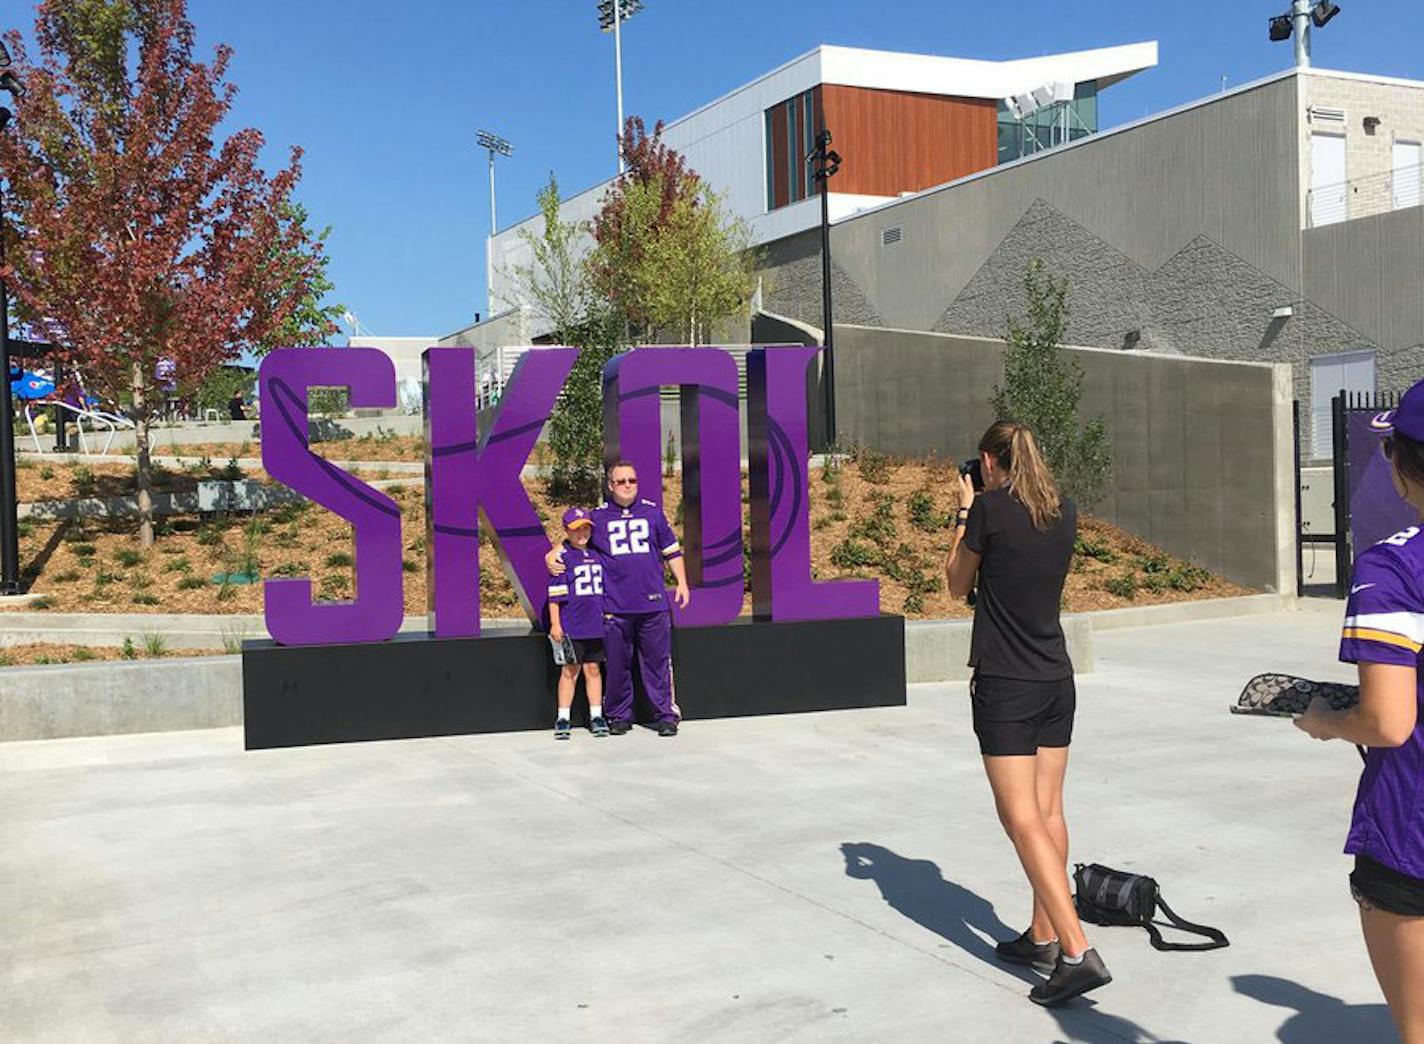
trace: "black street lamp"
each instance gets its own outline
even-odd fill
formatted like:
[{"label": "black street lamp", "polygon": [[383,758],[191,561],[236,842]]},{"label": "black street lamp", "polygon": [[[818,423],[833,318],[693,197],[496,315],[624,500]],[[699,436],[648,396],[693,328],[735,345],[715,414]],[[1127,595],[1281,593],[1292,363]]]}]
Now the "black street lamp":
[{"label": "black street lamp", "polygon": [[807,155],[806,161],[813,164],[813,178],[818,183],[821,205],[822,307],[824,357],[823,368],[826,400],[825,409],[827,443],[834,444],[837,438],[834,365],[830,238],[829,231],[828,182],[838,171],[841,161],[839,154],[829,148],[833,137],[828,129],[822,129],[816,135],[812,152]]},{"label": "black street lamp", "polygon": [[[14,414],[10,379],[11,367],[8,325],[8,296],[6,283],[0,279],[0,370],[3,374],[4,386],[3,404],[0,410],[0,596],[21,594],[18,543],[18,529],[15,472]],[[20,82],[9,69],[11,59],[4,45],[0,42],[0,87],[18,99],[23,93]],[[0,268],[4,268],[5,212],[3,188],[0,188]],[[4,132],[12,116],[10,109],[0,106],[0,133]]]}]

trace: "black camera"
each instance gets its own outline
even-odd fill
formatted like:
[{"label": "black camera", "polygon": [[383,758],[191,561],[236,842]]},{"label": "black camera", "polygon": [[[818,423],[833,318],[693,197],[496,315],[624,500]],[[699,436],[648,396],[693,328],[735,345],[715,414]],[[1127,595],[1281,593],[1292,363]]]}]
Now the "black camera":
[{"label": "black camera", "polygon": [[968,476],[976,493],[984,490],[984,483],[981,460],[977,457],[963,462],[959,469],[960,476]]}]

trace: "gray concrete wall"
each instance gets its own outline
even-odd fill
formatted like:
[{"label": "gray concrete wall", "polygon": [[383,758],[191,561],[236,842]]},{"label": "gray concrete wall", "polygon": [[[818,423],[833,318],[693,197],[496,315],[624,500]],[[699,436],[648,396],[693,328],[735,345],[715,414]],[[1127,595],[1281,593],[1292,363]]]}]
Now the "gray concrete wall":
[{"label": "gray concrete wall", "polygon": [[[1006,316],[1024,313],[1023,276],[1032,257],[1069,282],[1069,342],[1103,348],[1127,347],[1219,359],[1291,363],[1295,396],[1309,407],[1311,357],[1359,349],[1375,349],[1379,388],[1402,390],[1424,371],[1424,207],[1303,231],[1304,185],[1309,176],[1305,80],[1290,71],[1261,83],[841,220],[831,229],[836,322],[1002,338]],[[821,307],[817,232],[811,231],[770,244],[765,250],[764,301],[770,311],[819,325]],[[1404,85],[1363,83],[1313,71],[1307,83],[1316,94],[1337,83],[1369,98],[1349,108],[1347,139],[1363,138],[1361,115],[1379,110],[1397,127],[1424,125],[1424,92]],[[898,240],[885,246],[881,233],[899,227]],[[1310,456],[1309,409],[1302,442]],[[1294,315],[1282,320],[1272,313],[1287,305]]]},{"label": "gray concrete wall", "polygon": [[[1113,481],[1106,497],[1093,511],[1162,547],[1246,585],[1276,591],[1294,591],[1294,479],[1288,368],[1259,364],[1214,362],[1174,356],[1072,348],[1086,376],[1081,416],[1108,418],[1114,457]],[[970,456],[992,418],[987,396],[1002,377],[1002,342],[984,339],[845,326],[837,328],[836,365],[837,410],[841,440],[907,456],[933,453],[952,460]]]}]

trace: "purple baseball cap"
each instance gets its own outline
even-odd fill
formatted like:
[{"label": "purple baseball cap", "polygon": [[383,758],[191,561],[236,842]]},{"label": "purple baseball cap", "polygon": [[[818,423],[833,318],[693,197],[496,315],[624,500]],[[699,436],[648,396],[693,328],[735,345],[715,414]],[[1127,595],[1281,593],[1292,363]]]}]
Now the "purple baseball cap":
[{"label": "purple baseball cap", "polygon": [[1371,421],[1371,429],[1380,436],[1386,436],[1397,432],[1409,439],[1424,443],[1424,380],[1414,384],[1401,398],[1399,404],[1395,409],[1376,415]]},{"label": "purple baseball cap", "polygon": [[593,526],[591,515],[586,509],[578,507],[571,507],[563,515],[562,522],[565,529],[571,529],[579,525]]}]

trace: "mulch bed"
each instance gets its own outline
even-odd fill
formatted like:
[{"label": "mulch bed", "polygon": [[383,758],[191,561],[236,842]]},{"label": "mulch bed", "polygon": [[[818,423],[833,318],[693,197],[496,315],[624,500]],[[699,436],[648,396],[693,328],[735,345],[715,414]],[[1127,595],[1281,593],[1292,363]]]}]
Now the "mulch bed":
[{"label": "mulch bed", "polygon": [[[304,501],[251,515],[162,517],[155,546],[139,548],[135,519],[52,521],[27,520],[22,526],[21,561],[42,600],[27,607],[66,612],[261,613],[263,585],[253,577],[310,577],[317,599],[342,600],[352,597],[352,532],[346,521]],[[872,577],[880,581],[881,609],[915,618],[967,617],[973,611],[944,591],[943,564],[958,494],[952,466],[932,460],[898,462],[869,453],[811,473],[812,569],[815,578]],[[1253,592],[1165,554],[1109,523],[1085,517],[1080,524],[1080,548],[1065,588],[1064,610],[1073,612],[1248,594]],[[401,505],[405,612],[416,615],[427,610],[424,485],[416,477],[384,490]],[[133,492],[130,464],[87,464],[90,474],[81,491],[74,467],[24,468],[19,472],[22,501]],[[492,545],[481,557],[482,611],[489,616],[519,616],[521,610]],[[557,521],[566,505],[549,500],[540,482],[529,482],[531,497],[551,539],[560,534]],[[192,488],[197,474],[167,470],[158,488]],[[670,518],[678,516],[680,478],[663,480]],[[210,477],[223,477],[223,466],[206,468]],[[362,440],[323,444],[328,449]]]}]

